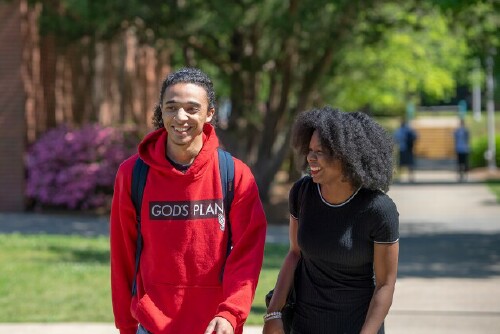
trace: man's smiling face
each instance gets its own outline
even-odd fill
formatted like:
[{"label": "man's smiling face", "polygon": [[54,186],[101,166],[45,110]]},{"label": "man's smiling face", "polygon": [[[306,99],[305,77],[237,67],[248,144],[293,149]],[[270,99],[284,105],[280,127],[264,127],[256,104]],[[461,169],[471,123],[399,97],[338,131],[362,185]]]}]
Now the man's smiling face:
[{"label": "man's smiling face", "polygon": [[203,87],[190,83],[177,83],[167,88],[164,95],[161,108],[163,122],[168,134],[168,141],[175,145],[188,146],[199,137],[201,139],[204,124],[211,121],[215,111],[214,108],[209,108],[207,93]]}]

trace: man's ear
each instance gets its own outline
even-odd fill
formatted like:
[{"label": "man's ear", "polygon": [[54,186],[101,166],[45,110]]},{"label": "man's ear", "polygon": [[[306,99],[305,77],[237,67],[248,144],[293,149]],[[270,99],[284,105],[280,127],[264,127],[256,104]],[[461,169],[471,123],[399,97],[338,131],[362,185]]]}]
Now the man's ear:
[{"label": "man's ear", "polygon": [[212,119],[215,113],[215,108],[211,107],[212,108],[208,108],[207,114],[207,118],[206,123],[211,122]]}]

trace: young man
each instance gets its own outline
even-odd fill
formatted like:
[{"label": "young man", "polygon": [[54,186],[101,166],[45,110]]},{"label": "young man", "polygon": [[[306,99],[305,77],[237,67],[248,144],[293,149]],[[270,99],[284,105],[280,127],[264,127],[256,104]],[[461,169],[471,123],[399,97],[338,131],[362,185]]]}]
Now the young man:
[{"label": "young man", "polygon": [[415,142],[418,136],[414,129],[411,128],[407,121],[403,119],[400,126],[396,131],[394,135],[395,142],[397,143],[399,150],[399,158],[398,162],[399,168],[399,174],[401,174],[402,169],[407,166],[408,172],[408,177],[410,182],[414,182],[415,178],[414,177],[414,155],[413,151]]},{"label": "young man", "polygon": [[[139,145],[138,153],[123,162],[117,173],[111,215],[110,235],[112,300],[116,326],[122,334],[149,333],[159,334],[176,333],[241,333],[250,309],[262,264],[266,227],[266,220],[254,178],[249,168],[238,159],[234,159],[234,197],[230,210],[230,227],[226,224],[217,150],[219,143],[211,122],[215,112],[215,95],[211,81],[205,73],[196,68],[183,68],[169,75],[162,84],[159,102],[155,109],[153,122],[157,130],[147,135]],[[136,224],[136,213],[131,197],[131,186],[134,164],[139,157],[149,166],[141,209],[141,230],[143,246],[136,275],[136,253],[138,230]],[[232,251],[226,255],[230,228]],[[135,278],[136,289],[131,289]]]},{"label": "young man", "polygon": [[468,164],[468,157],[470,149],[469,144],[469,130],[466,128],[464,119],[460,119],[460,124],[458,128],[454,130],[454,142],[455,150],[457,158],[457,167],[458,177],[460,182],[467,180]]}]

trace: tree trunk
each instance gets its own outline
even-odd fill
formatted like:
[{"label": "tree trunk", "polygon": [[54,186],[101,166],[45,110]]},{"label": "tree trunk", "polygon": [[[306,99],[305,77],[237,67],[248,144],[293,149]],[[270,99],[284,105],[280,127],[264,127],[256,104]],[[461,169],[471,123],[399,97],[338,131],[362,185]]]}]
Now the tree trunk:
[{"label": "tree trunk", "polygon": [[55,107],[56,103],[55,96],[56,63],[57,59],[56,38],[52,33],[41,37],[40,49],[41,61],[40,68],[41,66],[41,79],[43,91],[44,103],[42,125],[41,132],[45,132],[46,130],[56,126]]}]

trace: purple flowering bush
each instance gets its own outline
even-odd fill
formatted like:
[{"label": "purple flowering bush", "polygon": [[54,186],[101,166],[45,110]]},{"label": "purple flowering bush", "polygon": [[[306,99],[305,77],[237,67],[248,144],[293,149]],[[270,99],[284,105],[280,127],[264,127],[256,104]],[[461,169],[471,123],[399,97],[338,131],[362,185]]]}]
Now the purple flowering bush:
[{"label": "purple flowering bush", "polygon": [[115,175],[120,163],[135,151],[136,138],[119,129],[93,124],[89,124],[77,129],[72,128],[66,125],[60,126],[47,132],[35,142],[28,152],[27,157],[27,195],[38,205],[49,207],[76,209],[91,209],[109,207],[112,194]]}]

